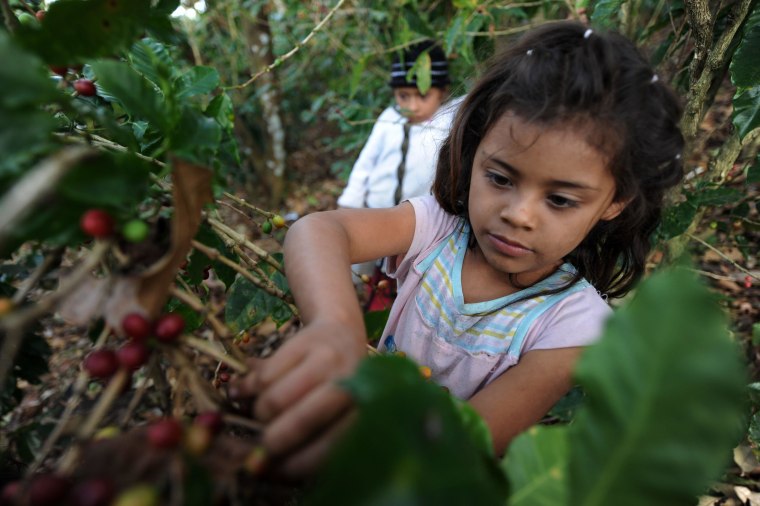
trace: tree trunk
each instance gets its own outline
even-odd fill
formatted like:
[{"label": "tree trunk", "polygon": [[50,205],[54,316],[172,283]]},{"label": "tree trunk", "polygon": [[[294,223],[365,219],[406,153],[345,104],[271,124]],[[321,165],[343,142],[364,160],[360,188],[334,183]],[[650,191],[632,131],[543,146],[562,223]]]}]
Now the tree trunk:
[{"label": "tree trunk", "polygon": [[[263,156],[256,157],[264,161],[256,168],[269,188],[270,206],[279,205],[283,200],[286,156],[285,145],[285,132],[280,108],[281,100],[281,90],[275,69],[261,75],[253,84],[259,91],[260,101],[263,113],[263,139],[264,151]],[[250,66],[252,75],[275,62],[272,47],[272,40],[268,18],[270,10],[268,2],[260,10],[255,20],[245,19],[244,24],[245,35],[250,51]]]}]

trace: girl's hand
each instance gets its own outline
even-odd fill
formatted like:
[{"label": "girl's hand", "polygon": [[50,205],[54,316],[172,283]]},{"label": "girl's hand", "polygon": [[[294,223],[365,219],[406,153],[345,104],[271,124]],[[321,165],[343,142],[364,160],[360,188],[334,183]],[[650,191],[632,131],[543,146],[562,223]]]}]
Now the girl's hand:
[{"label": "girl's hand", "polygon": [[320,463],[333,443],[348,423],[351,406],[350,395],[337,383],[353,374],[359,362],[365,355],[366,346],[362,335],[353,335],[347,327],[338,323],[314,321],[289,340],[270,359],[254,360],[252,372],[231,385],[230,395],[239,399],[256,397],[253,412],[254,417],[266,424],[263,436],[263,443],[270,457],[281,462],[280,470],[289,475],[304,475]]}]

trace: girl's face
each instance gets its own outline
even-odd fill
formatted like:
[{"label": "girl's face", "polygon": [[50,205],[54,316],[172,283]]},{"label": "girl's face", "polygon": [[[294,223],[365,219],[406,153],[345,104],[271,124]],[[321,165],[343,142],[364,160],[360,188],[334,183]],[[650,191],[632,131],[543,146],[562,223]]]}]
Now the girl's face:
[{"label": "girl's face", "polygon": [[522,285],[533,284],[551,273],[561,264],[564,257],[577,247],[599,220],[611,220],[623,210],[625,204],[614,202],[615,182],[606,165],[605,157],[586,142],[584,132],[573,126],[542,127],[528,123],[508,111],[491,129],[478,146],[473,165],[470,186],[468,209],[473,232],[477,241],[475,261],[483,261],[497,274],[515,273],[517,282]]},{"label": "girl's face", "polygon": [[402,113],[409,118],[409,123],[419,123],[430,119],[438,109],[443,101],[444,95],[443,90],[437,87],[431,87],[425,95],[421,94],[416,86],[406,86],[394,88],[394,98]]}]

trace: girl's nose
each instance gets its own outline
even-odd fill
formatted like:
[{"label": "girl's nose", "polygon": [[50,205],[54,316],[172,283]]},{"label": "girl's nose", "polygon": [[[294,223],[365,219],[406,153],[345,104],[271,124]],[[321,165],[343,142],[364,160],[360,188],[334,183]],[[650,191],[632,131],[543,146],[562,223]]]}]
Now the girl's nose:
[{"label": "girl's nose", "polygon": [[531,229],[535,227],[535,203],[529,198],[517,196],[513,195],[505,204],[502,208],[501,214],[501,218],[509,223],[513,226],[519,228]]}]

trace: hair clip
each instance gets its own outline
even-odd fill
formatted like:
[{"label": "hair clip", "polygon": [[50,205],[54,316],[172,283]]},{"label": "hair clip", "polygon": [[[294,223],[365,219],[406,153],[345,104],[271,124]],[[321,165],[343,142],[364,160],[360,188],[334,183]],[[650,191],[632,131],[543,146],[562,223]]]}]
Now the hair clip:
[{"label": "hair clip", "polygon": [[653,84],[659,81],[659,78],[657,74],[653,74],[651,78],[650,84],[651,83]]},{"label": "hair clip", "polygon": [[526,51],[526,55],[531,56],[533,54],[534,50],[531,48]]},{"label": "hair clip", "polygon": [[590,28],[587,28],[583,35],[584,40],[585,39],[589,39],[593,32],[594,31]]}]

